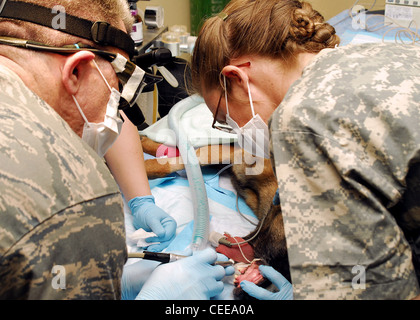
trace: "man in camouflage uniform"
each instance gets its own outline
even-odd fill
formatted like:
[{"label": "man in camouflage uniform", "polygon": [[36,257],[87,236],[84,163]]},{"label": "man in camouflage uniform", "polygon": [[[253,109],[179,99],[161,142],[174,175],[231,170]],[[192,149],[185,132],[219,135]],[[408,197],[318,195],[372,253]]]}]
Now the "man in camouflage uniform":
[{"label": "man in camouflage uniform", "polygon": [[[119,189],[104,162],[75,132],[80,134],[84,121],[67,91],[73,90],[90,120],[95,123],[103,120],[109,92],[97,69],[89,61],[95,56],[85,52],[67,56],[0,46],[0,256],[0,299],[119,299],[121,295],[121,279],[123,267],[127,257],[126,248],[122,198]],[[34,37],[43,37],[49,42],[77,43],[81,39],[63,39],[66,35],[59,31],[28,24],[9,24],[0,22],[0,36],[25,37],[37,41]],[[108,61],[98,59],[98,63],[111,86],[118,88],[117,76]],[[75,87],[63,87],[63,76],[69,59],[73,59],[73,69],[67,73],[67,84]],[[102,10],[98,5],[98,11],[89,12],[94,18]]]},{"label": "man in camouflage uniform", "polygon": [[117,186],[104,163],[94,153],[48,105],[27,88],[18,76],[6,68],[0,66],[0,160],[0,212],[0,298],[7,299],[23,298],[32,299],[110,299],[119,298],[122,267],[126,258],[121,195]]},{"label": "man in camouflage uniform", "polygon": [[420,98],[420,47],[389,44],[366,44],[324,50],[304,70],[302,77],[293,84],[279,108],[275,111],[270,121],[272,157],[279,185],[280,199],[283,215],[295,299],[410,299],[419,294],[420,266]]}]

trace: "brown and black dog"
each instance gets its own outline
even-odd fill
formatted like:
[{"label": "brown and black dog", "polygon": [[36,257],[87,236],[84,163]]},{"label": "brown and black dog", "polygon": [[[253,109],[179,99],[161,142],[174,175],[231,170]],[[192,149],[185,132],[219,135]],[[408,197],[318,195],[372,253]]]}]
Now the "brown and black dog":
[{"label": "brown and black dog", "polygon": [[[283,222],[280,205],[274,204],[273,199],[278,187],[270,160],[255,157],[232,145],[211,145],[196,149],[197,157],[201,166],[210,165],[233,164],[229,170],[232,183],[237,192],[254,212],[260,222],[253,232],[244,238],[246,240],[250,239],[258,232],[257,236],[248,242],[253,248],[255,258],[261,259],[262,263],[271,266],[282,274],[287,279],[291,282]],[[173,157],[160,161],[156,159],[145,160],[145,165],[148,177],[153,178],[163,177],[173,172],[184,169],[181,157]],[[143,151],[155,157],[161,144],[149,139],[145,136],[141,136]],[[239,287],[234,290],[235,298],[246,299],[247,295]]]}]

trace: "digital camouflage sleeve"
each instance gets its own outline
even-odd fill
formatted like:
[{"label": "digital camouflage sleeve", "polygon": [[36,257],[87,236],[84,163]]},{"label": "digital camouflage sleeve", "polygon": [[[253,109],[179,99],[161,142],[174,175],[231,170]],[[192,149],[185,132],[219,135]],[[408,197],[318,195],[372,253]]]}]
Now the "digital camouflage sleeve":
[{"label": "digital camouflage sleeve", "polygon": [[408,299],[420,294],[413,262],[418,263],[418,256],[412,257],[412,251],[420,253],[420,52],[419,46],[388,44],[365,44],[337,48],[320,54],[304,71],[302,76],[290,89],[284,100],[270,120],[272,156],[279,187],[295,299]]},{"label": "digital camouflage sleeve", "polygon": [[126,260],[126,250],[122,199],[118,188],[104,162],[71,129],[54,110],[27,88],[17,75],[4,67],[0,67],[0,288],[0,299],[119,299],[121,295],[121,279],[123,266]]}]

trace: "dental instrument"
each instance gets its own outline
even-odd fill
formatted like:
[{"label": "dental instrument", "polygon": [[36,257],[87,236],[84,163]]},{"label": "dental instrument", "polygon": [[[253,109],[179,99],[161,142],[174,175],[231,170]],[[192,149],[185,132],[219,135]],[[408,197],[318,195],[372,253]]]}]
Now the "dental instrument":
[{"label": "dental instrument", "polygon": [[[189,256],[185,256],[171,253],[153,252],[147,251],[142,251],[144,252],[132,253],[128,253],[128,258],[141,258],[141,259],[157,261],[163,263],[165,263],[174,262],[184,258],[187,258]],[[232,259],[227,260],[229,261],[217,261],[213,264],[215,265],[219,265],[224,267],[231,266],[235,263]]]}]

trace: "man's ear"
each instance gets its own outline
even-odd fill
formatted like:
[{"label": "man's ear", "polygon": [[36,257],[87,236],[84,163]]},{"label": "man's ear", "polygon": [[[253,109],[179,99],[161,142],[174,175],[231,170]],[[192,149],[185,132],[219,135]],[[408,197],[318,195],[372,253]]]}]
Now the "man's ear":
[{"label": "man's ear", "polygon": [[87,51],[81,51],[67,57],[64,62],[62,73],[62,83],[69,95],[73,95],[77,92],[82,80],[84,79],[84,77],[90,69],[90,63],[95,57],[94,53]]},{"label": "man's ear", "polygon": [[248,86],[247,84],[249,80],[248,74],[240,68],[236,66],[232,65],[227,65],[222,69],[222,73],[227,79],[228,77],[232,86],[238,86],[247,92],[248,92]]}]

